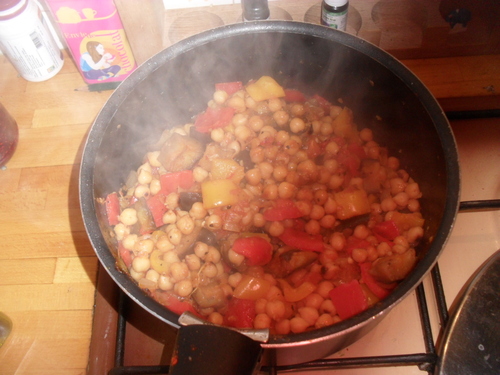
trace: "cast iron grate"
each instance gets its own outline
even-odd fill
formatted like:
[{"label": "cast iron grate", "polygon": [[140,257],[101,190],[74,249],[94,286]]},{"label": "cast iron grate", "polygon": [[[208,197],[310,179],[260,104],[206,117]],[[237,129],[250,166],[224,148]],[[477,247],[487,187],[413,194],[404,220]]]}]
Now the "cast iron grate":
[{"label": "cast iron grate", "polygon": [[[400,355],[323,359],[295,365],[279,366],[274,365],[262,366],[260,373],[264,375],[274,375],[284,371],[331,370],[354,368],[418,366],[419,370],[424,374],[432,375],[438,359],[430,322],[430,318],[424,286],[420,284],[416,289],[415,297],[419,308],[420,321],[425,352]],[[114,367],[107,374],[112,375],[155,375],[168,374],[169,366],[160,365],[154,366],[123,366],[124,362],[127,306],[127,296],[120,290],[118,310],[117,334]],[[448,320],[448,314],[443,285],[438,264],[430,271],[435,301],[441,327],[445,327]],[[500,199],[489,200],[469,201],[460,202],[459,212],[464,212],[486,210],[500,210]],[[500,110],[488,110],[484,111],[470,111],[448,112],[446,114],[449,120],[494,117],[500,117]]]}]

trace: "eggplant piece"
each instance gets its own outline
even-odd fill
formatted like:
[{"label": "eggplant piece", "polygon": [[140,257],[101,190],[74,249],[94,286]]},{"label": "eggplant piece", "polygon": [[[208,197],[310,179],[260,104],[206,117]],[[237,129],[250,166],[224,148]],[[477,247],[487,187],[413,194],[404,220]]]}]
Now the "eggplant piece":
[{"label": "eggplant piece", "polygon": [[247,171],[255,167],[255,165],[252,161],[250,156],[250,152],[248,149],[244,149],[239,152],[234,158],[234,160],[238,162],[243,166],[245,171]]},{"label": "eggplant piece", "polygon": [[190,234],[184,235],[182,236],[181,241],[175,248],[175,252],[180,256],[182,256],[188,253],[192,248],[196,242],[200,232],[202,228],[198,226],[195,226],[194,230]]},{"label": "eggplant piece", "polygon": [[227,300],[226,296],[224,292],[219,283],[214,282],[207,285],[198,286],[193,293],[192,297],[201,308],[215,307],[219,307],[224,306]]},{"label": "eggplant piece", "polygon": [[184,211],[190,211],[194,203],[203,201],[201,193],[193,192],[181,192],[179,195],[179,207]]},{"label": "eggplant piece", "polygon": [[275,274],[277,278],[285,278],[293,272],[299,269],[307,266],[313,262],[318,258],[318,254],[314,252],[308,251],[292,250],[281,254],[276,253],[270,263],[266,266],[266,270],[270,273]]},{"label": "eggplant piece", "polygon": [[145,197],[141,197],[133,206],[137,213],[138,223],[134,224],[138,226],[137,232],[141,234],[151,233],[156,230],[156,226],[152,215],[147,205]]},{"label": "eggplant piece", "polygon": [[196,129],[193,125],[190,129],[189,136],[194,139],[205,145],[211,142],[212,142],[210,132],[208,133],[202,133],[196,130]]},{"label": "eggplant piece", "polygon": [[404,279],[414,267],[417,261],[415,250],[412,248],[401,254],[396,254],[377,259],[373,264],[369,272],[377,281],[388,284]]},{"label": "eggplant piece", "polygon": [[218,247],[218,243],[216,235],[211,231],[206,228],[202,228],[198,236],[197,241],[203,242],[210,246],[217,247]]},{"label": "eggplant piece", "polygon": [[162,147],[159,155],[158,160],[168,172],[177,172],[192,168],[203,155],[205,148],[203,144],[197,140],[188,136],[184,136],[174,132],[166,141]]}]

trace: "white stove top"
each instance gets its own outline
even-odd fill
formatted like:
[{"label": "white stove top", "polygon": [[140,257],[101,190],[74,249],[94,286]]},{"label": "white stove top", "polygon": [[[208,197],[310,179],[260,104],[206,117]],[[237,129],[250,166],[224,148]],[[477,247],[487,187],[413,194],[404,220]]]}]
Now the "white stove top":
[{"label": "white stove top", "polygon": [[[450,237],[438,262],[448,307],[452,304],[461,289],[478,267],[500,247],[500,211],[467,212],[459,213]],[[462,180],[461,201],[488,199],[500,199],[500,119],[485,119],[483,120],[464,120],[451,122],[458,146]],[[380,356],[425,353],[417,301],[414,292],[390,312],[372,331],[356,343],[328,358]],[[334,370],[335,375],[418,375],[427,374],[416,366]],[[437,309],[433,297],[432,281],[429,274],[423,282],[427,299],[434,341],[439,337],[441,330]],[[332,375],[332,370],[316,371],[302,371],[293,373],[305,375]]]}]

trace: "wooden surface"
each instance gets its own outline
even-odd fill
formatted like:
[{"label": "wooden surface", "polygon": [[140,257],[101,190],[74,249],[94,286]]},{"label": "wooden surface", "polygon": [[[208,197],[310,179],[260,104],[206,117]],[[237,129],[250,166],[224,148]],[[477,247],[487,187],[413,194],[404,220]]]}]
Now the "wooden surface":
[{"label": "wooden surface", "polygon": [[[19,77],[14,69],[4,57],[0,55],[0,101],[17,121],[20,131],[19,146],[6,168],[0,171],[0,310],[12,318],[15,327],[4,346],[0,348],[0,375],[86,374],[98,262],[86,236],[79,208],[78,195],[78,179],[79,165],[86,135],[94,118],[112,92],[74,91],[86,86],[69,57],[65,54],[65,64],[61,72],[48,81],[37,83],[28,82]],[[438,99],[452,105],[449,98],[453,98],[470,107],[475,103],[489,103],[499,109],[500,105],[496,90],[500,90],[500,55],[443,58],[435,60],[412,60],[403,62],[418,75]]]}]

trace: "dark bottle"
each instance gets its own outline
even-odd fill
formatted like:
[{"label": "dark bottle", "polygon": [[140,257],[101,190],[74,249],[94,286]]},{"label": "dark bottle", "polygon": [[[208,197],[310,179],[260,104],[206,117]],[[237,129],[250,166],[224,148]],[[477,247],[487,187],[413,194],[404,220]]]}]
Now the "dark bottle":
[{"label": "dark bottle", "polygon": [[243,21],[266,20],[270,18],[270,12],[268,4],[268,0],[242,0],[243,16]]},{"label": "dark bottle", "polygon": [[347,22],[348,6],[348,0],[323,0],[322,4],[321,15],[321,24],[329,27],[344,31],[346,30]]}]

